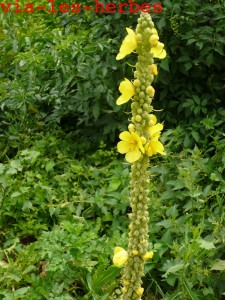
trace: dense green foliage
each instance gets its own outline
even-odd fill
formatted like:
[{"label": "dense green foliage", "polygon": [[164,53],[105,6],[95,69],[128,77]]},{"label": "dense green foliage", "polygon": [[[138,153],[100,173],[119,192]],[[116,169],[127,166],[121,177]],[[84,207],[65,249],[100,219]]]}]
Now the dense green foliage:
[{"label": "dense green foliage", "polygon": [[[6,300],[25,299],[61,299],[118,299],[119,270],[111,265],[113,249],[116,245],[126,247],[128,199],[129,166],[121,161],[114,148],[118,132],[127,126],[126,106],[116,108],[115,101],[118,95],[118,84],[126,75],[128,79],[133,69],[125,62],[117,62],[115,58],[124,35],[126,26],[135,26],[137,15],[127,14],[95,14],[91,12],[83,12],[77,15],[36,13],[32,14],[5,14],[0,12],[0,133],[1,137],[0,156],[0,299]],[[163,139],[168,154],[166,158],[152,160],[150,192],[150,241],[155,253],[153,260],[146,264],[145,299],[195,299],[219,300],[225,297],[225,228],[224,196],[225,192],[225,137],[224,78],[225,14],[224,1],[174,1],[164,0],[163,12],[152,16],[168,54],[167,58],[159,63],[159,74],[156,79],[156,98],[154,106],[163,110],[160,115],[165,124]],[[129,62],[132,67],[134,56],[130,55]],[[44,4],[44,0],[32,3]]]}]

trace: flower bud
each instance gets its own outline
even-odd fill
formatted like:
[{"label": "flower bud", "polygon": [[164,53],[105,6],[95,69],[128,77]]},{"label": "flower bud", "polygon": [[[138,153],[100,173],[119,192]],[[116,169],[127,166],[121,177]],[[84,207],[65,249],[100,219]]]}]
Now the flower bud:
[{"label": "flower bud", "polygon": [[154,34],[150,36],[149,41],[152,47],[156,47],[158,43],[159,39],[160,38],[156,35]]},{"label": "flower bud", "polygon": [[147,27],[148,23],[146,21],[142,21],[142,25],[141,23],[142,27]]},{"label": "flower bud", "polygon": [[139,79],[135,79],[133,83],[134,86],[136,87],[140,87],[141,85],[141,83]]},{"label": "flower bud", "polygon": [[132,250],[132,254],[135,256],[137,256],[139,254],[138,250]]},{"label": "flower bud", "polygon": [[143,254],[142,258],[145,262],[146,261],[149,259],[152,259],[154,255],[154,252],[153,251],[149,251],[151,252],[147,252],[144,256]]},{"label": "flower bud", "polygon": [[142,144],[144,145],[146,142],[146,138],[143,136],[141,136],[140,139]]},{"label": "flower bud", "polygon": [[152,86],[148,86],[146,89],[146,93],[152,98],[154,97],[155,91],[153,87]]},{"label": "flower bud", "polygon": [[128,282],[127,280],[122,283],[126,286],[130,285],[129,284],[129,280]]},{"label": "flower bud", "polygon": [[140,115],[136,115],[135,120],[137,122],[141,122],[142,120],[141,116]]},{"label": "flower bud", "polygon": [[144,289],[140,287],[136,290],[136,294],[139,296],[142,296],[144,291]]},{"label": "flower bud", "polygon": [[134,132],[135,130],[135,128],[134,123],[133,125],[132,123],[128,125],[128,129],[130,132]]}]

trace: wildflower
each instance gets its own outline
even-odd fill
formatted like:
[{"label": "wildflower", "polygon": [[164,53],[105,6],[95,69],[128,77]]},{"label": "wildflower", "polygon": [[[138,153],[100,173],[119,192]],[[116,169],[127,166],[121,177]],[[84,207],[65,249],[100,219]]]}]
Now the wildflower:
[{"label": "wildflower", "polygon": [[134,132],[123,131],[119,136],[122,141],[120,141],[117,145],[118,150],[121,154],[125,154],[126,153],[125,159],[129,162],[132,163],[138,160],[141,156],[141,152],[144,153],[144,150],[140,137]]},{"label": "wildflower", "polygon": [[150,132],[151,138],[157,137],[155,136],[159,137],[163,128],[163,125],[160,123],[158,123],[154,125],[149,127],[148,130],[149,134]]},{"label": "wildflower", "polygon": [[[159,123],[154,125],[153,125],[148,128],[148,132],[150,133],[150,140],[145,146],[146,155],[151,156],[155,154],[160,153],[161,155],[165,155],[164,148],[163,144],[158,140],[160,136],[161,132],[162,128],[163,130],[163,125]],[[151,123],[151,120],[150,121]]]},{"label": "wildflower", "polygon": [[125,250],[121,247],[115,247],[114,250],[113,262],[115,266],[120,267],[125,264],[125,263],[128,259],[128,254],[126,250]]},{"label": "wildflower", "polygon": [[159,41],[156,47],[152,47],[150,53],[152,53],[154,58],[164,59],[166,57],[166,53],[165,49],[162,48],[164,48],[164,44],[160,42]]},{"label": "wildflower", "polygon": [[153,251],[149,251],[151,252],[148,252],[144,255],[142,257],[144,261],[147,261],[148,259],[152,259],[154,255]]},{"label": "wildflower", "polygon": [[154,58],[157,58],[162,59],[166,57],[166,52],[164,48],[164,44],[158,41],[159,39],[158,33],[156,29],[154,28],[152,29],[153,35],[150,36],[149,41],[151,45],[151,49],[150,53],[152,53]]},{"label": "wildflower", "polygon": [[149,65],[150,73],[154,76],[158,75],[157,65],[155,64],[151,64],[153,65]]},{"label": "wildflower", "polygon": [[136,291],[136,293],[138,296],[142,296],[142,295],[144,291],[144,289],[140,287],[140,289],[139,287]]},{"label": "wildflower", "polygon": [[125,80],[120,83],[119,90],[122,94],[116,101],[117,105],[120,105],[125,103],[129,101],[132,96],[133,96],[135,91],[134,92],[134,87],[132,83],[127,79],[125,77]]},{"label": "wildflower", "polygon": [[119,51],[119,53],[116,58],[117,60],[121,60],[122,59],[126,56],[128,55],[137,48],[137,37],[135,33],[132,29],[128,28],[126,28],[128,34],[123,41]]},{"label": "wildflower", "polygon": [[157,119],[155,115],[154,114],[150,114],[150,116],[149,127],[150,127],[156,124],[157,123]]},{"label": "wildflower", "polygon": [[155,34],[154,34],[150,36],[149,41],[151,45],[151,47],[156,47],[158,43],[159,39],[159,36]]}]

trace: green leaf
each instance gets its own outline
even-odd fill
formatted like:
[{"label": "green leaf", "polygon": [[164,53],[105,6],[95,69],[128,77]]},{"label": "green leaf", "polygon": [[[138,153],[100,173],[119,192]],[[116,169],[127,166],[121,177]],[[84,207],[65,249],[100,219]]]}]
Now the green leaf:
[{"label": "green leaf", "polygon": [[198,296],[192,291],[191,290],[190,283],[189,283],[184,279],[183,283],[188,294],[190,298],[188,299],[193,300],[199,300]]},{"label": "green leaf", "polygon": [[208,250],[214,249],[215,247],[213,243],[214,242],[209,242],[203,239],[199,239],[198,241],[200,248]]},{"label": "green leaf", "polygon": [[93,108],[92,112],[95,119],[96,121],[98,119],[100,112],[100,110],[99,103],[95,103],[93,107]]},{"label": "green leaf", "polygon": [[169,64],[169,60],[167,59],[166,59],[162,60],[162,62],[160,63],[160,67],[164,70],[169,72],[170,71]]},{"label": "green leaf", "polygon": [[113,178],[110,183],[108,187],[108,191],[110,192],[115,191],[118,189],[121,184],[121,180],[118,178]]},{"label": "green leaf", "polygon": [[184,262],[183,262],[180,260],[174,259],[176,260],[170,260],[170,261],[168,260],[163,266],[163,270],[167,272],[166,273],[162,275],[162,277],[167,278],[169,274],[175,274],[179,271],[183,269],[185,265]]},{"label": "green leaf", "polygon": [[196,131],[192,131],[191,134],[197,143],[198,141],[199,143],[200,137],[200,136],[198,132]]},{"label": "green leaf", "polygon": [[52,171],[54,169],[55,163],[54,161],[50,161],[46,164],[45,168],[47,172]]},{"label": "green leaf", "polygon": [[222,271],[224,271],[225,269],[225,260],[218,260],[212,265],[211,270]]},{"label": "green leaf", "polygon": [[107,284],[113,281],[119,274],[121,270],[118,268],[114,266],[109,266],[109,268],[107,270],[103,271],[101,275],[93,284],[93,289],[97,290],[106,284]]},{"label": "green leaf", "polygon": [[3,174],[5,169],[5,168],[4,164],[0,163],[0,174]]},{"label": "green leaf", "polygon": [[14,293],[16,297],[26,294],[26,292],[31,288],[29,287],[25,287],[17,289]]}]

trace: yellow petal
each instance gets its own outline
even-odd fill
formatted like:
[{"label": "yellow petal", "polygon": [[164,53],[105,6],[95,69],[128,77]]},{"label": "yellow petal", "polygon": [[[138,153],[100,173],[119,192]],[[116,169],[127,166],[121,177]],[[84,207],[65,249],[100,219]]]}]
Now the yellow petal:
[{"label": "yellow petal", "polygon": [[131,134],[138,147],[142,152],[143,154],[144,152],[144,148],[141,141],[140,137],[134,132],[131,132]]},{"label": "yellow petal", "polygon": [[151,29],[153,34],[158,36],[158,33],[156,29],[154,28]]},{"label": "yellow petal", "polygon": [[132,29],[128,28],[126,28],[128,34],[123,41],[119,51],[119,53],[116,58],[118,60],[122,59],[127,55],[129,54],[137,48],[137,37],[135,33]]},{"label": "yellow petal", "polygon": [[146,155],[150,157],[154,154],[150,144],[149,142],[147,145],[146,143],[145,150]]},{"label": "yellow petal", "polygon": [[124,154],[130,151],[130,144],[128,142],[124,141],[120,141],[117,145],[117,150],[118,148],[119,153]]},{"label": "yellow petal", "polygon": [[123,249],[119,251],[119,249],[117,249],[117,250],[116,254],[114,249],[114,251],[113,262],[115,266],[120,267],[128,260],[128,255],[127,251],[120,247],[115,247],[118,248],[119,248]]},{"label": "yellow petal", "polygon": [[153,65],[149,65],[149,68],[152,75],[154,76],[158,75],[157,65],[155,64],[151,64]]},{"label": "yellow petal", "polygon": [[152,259],[154,255],[153,251],[149,251],[151,252],[148,252],[142,256],[143,260],[146,261],[149,259]]},{"label": "yellow petal", "polygon": [[125,77],[125,80],[120,83],[119,90],[122,94],[116,101],[117,105],[120,105],[125,103],[129,101],[132,96],[133,96],[135,91],[134,88],[133,84],[127,79]]},{"label": "yellow petal", "polygon": [[151,48],[151,52],[153,55],[153,57],[162,59],[166,57],[166,51],[162,48],[164,48],[164,44],[159,42],[158,41],[157,47],[153,47]]},{"label": "yellow petal", "polygon": [[120,133],[119,138],[124,141],[129,142],[131,142],[133,139],[131,133],[127,131],[123,131],[125,132]]},{"label": "yellow petal", "polygon": [[142,295],[144,291],[144,288],[140,287],[136,290],[136,294],[139,296],[143,296]]},{"label": "yellow petal", "polygon": [[163,128],[163,124],[159,123],[155,124],[155,125],[148,128],[148,130],[151,135],[152,136],[156,134],[156,133],[160,133],[161,132]]},{"label": "yellow petal", "polygon": [[157,141],[152,141],[150,142],[151,146],[151,147],[153,154],[160,153],[161,155],[165,155],[166,153],[164,151],[164,147],[160,141],[156,140]]},{"label": "yellow petal", "polygon": [[132,163],[136,161],[141,157],[141,153],[138,147],[138,146],[135,147],[125,155],[125,158],[127,162]]},{"label": "yellow petal", "polygon": [[156,47],[158,43],[159,37],[159,36],[154,34],[150,36],[149,40],[151,47]]},{"label": "yellow petal", "polygon": [[154,114],[150,114],[150,121],[152,125],[151,126],[155,125],[157,123],[157,119],[155,115]]},{"label": "yellow petal", "polygon": [[114,254],[115,254],[125,249],[121,248],[123,247],[116,246],[114,249]]}]

